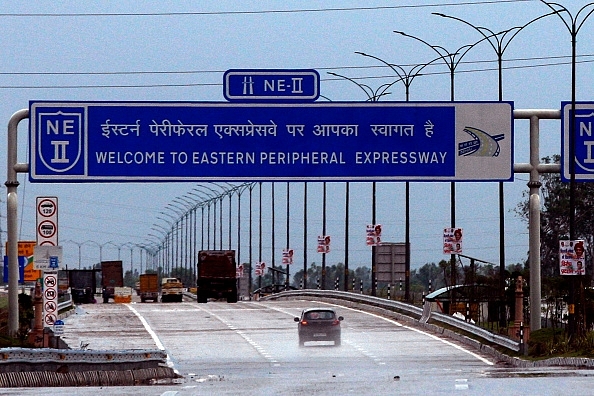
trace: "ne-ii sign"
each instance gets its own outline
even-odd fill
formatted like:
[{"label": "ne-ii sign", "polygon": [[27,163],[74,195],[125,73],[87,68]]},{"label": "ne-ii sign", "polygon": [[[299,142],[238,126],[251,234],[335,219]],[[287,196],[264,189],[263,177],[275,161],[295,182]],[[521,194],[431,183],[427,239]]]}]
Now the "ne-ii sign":
[{"label": "ne-ii sign", "polygon": [[30,102],[31,182],[72,182],[222,180],[369,181],[505,181],[513,179],[513,125],[512,104],[503,102],[447,102],[297,103],[113,102],[34,102]]}]

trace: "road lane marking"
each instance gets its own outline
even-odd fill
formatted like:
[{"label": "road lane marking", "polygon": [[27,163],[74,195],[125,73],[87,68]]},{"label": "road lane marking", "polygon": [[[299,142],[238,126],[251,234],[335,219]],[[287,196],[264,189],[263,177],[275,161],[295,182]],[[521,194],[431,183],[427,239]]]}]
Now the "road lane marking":
[{"label": "road lane marking", "polygon": [[215,310],[210,310],[200,307],[200,310],[204,311],[224,324],[231,330],[240,336],[252,346],[257,352],[259,354],[271,363],[274,367],[280,366],[280,362],[275,358],[263,347],[259,343],[255,341],[248,335],[242,330],[240,330],[222,317],[214,313]]},{"label": "road lane marking", "polygon": [[386,363],[381,359],[375,355],[370,352],[366,349],[358,344],[347,339],[347,340],[342,341],[345,343],[350,345],[360,353],[368,358],[372,360],[378,365],[385,365]]},{"label": "road lane marking", "polygon": [[[330,303],[322,302],[315,302],[318,303],[328,305],[361,313],[369,315],[384,320],[393,324],[424,335],[439,341],[443,343],[451,346],[474,357],[479,360],[488,365],[494,365],[494,363],[487,359],[459,345],[457,345],[447,340],[438,337],[432,334],[413,327],[408,326],[398,322],[392,319],[388,318],[375,314],[344,306]],[[276,308],[261,304],[267,307],[290,315],[290,313],[280,308]],[[307,300],[301,300],[304,301],[309,301]]]},{"label": "road lane marking", "polygon": [[158,349],[162,350],[162,351],[166,352],[166,362],[167,366],[173,369],[176,374],[179,374],[178,370],[176,370],[172,361],[164,346],[160,340],[157,335],[152,329],[144,317],[129,304],[125,304],[140,320],[143,325],[145,329],[149,334],[155,343]]},{"label": "road lane marking", "polygon": [[402,327],[407,329],[424,335],[448,345],[453,347],[474,357],[479,360],[488,365],[494,365],[494,363],[487,359],[471,351],[442,338],[436,336],[432,334],[410,326],[404,325],[392,319],[381,316],[373,313],[367,312],[352,308],[334,304],[328,303],[322,303],[329,305],[342,308],[369,315],[383,320],[391,323],[397,326]]}]

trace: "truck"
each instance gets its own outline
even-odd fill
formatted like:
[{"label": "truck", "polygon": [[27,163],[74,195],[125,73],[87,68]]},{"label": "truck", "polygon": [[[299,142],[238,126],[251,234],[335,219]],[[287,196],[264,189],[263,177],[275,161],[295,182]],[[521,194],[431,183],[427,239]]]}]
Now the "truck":
[{"label": "truck", "polygon": [[208,298],[226,298],[228,303],[236,303],[238,299],[237,290],[235,250],[204,250],[199,252],[198,256],[197,271],[197,303],[207,303]]},{"label": "truck", "polygon": [[115,293],[115,287],[124,287],[123,278],[123,268],[121,259],[114,261],[101,261],[102,283],[101,281],[103,301],[105,303],[109,302],[109,298],[114,299]]},{"label": "truck", "polygon": [[92,270],[68,270],[68,284],[71,291],[73,302],[80,304],[91,303],[95,302],[95,298],[94,298],[96,286],[96,270],[90,269]]},{"label": "truck", "polygon": [[182,302],[183,298],[183,284],[179,278],[168,277],[166,278],[162,278],[161,287],[161,302]]},{"label": "truck", "polygon": [[158,302],[159,293],[159,289],[158,276],[156,273],[146,273],[140,275],[139,280],[139,295],[142,303],[150,300],[154,302]]}]

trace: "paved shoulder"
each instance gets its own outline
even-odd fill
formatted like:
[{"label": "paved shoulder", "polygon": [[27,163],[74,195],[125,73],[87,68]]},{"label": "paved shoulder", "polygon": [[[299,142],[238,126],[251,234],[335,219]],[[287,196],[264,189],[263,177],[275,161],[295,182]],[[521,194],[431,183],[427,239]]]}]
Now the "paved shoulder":
[{"label": "paved shoulder", "polygon": [[126,304],[111,304],[87,304],[76,307],[75,313],[64,319],[64,334],[60,337],[73,349],[107,350],[136,349],[156,349],[155,343],[139,319]]}]

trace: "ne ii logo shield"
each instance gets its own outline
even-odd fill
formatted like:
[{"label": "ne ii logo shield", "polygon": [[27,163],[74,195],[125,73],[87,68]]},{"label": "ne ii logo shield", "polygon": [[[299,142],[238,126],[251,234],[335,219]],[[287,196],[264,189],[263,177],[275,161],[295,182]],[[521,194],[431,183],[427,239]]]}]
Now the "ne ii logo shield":
[{"label": "ne ii logo shield", "polygon": [[83,141],[84,113],[82,109],[76,109],[64,111],[60,110],[53,111],[47,109],[38,109],[35,115],[37,132],[36,136],[37,142],[37,151],[38,162],[36,172],[41,173],[82,174],[84,170],[83,161]]}]

